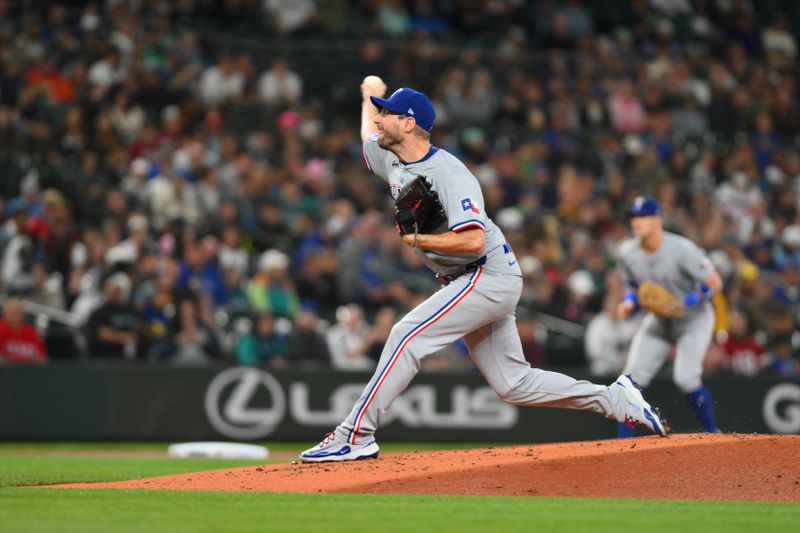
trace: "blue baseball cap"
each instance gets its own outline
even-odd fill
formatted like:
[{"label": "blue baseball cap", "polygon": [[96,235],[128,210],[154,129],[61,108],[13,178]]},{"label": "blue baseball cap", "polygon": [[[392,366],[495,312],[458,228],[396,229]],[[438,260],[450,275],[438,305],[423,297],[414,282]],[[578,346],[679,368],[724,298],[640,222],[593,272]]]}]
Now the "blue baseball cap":
[{"label": "blue baseball cap", "polygon": [[23,197],[17,197],[8,202],[5,207],[4,213],[6,217],[11,217],[16,215],[22,212],[26,212],[29,206],[27,200]]},{"label": "blue baseball cap", "polygon": [[627,212],[630,217],[649,216],[661,216],[663,213],[661,206],[657,200],[648,196],[637,196],[634,200]]},{"label": "blue baseball cap", "polygon": [[370,97],[373,104],[380,110],[384,108],[392,112],[408,116],[415,118],[417,124],[425,130],[431,132],[436,117],[436,113],[432,104],[428,97],[423,93],[406,87],[403,87],[394,92],[388,99],[381,98],[374,96]]}]

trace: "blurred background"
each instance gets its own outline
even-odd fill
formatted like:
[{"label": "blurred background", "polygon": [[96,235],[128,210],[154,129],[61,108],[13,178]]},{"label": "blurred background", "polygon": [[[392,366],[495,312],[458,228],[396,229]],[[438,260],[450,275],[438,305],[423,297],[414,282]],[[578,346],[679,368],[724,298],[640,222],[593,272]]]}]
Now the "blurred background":
[{"label": "blurred background", "polygon": [[[392,202],[383,182],[363,165],[359,132],[361,79],[376,73],[393,89],[407,85],[428,93],[438,112],[432,142],[462,159],[482,183],[487,210],[514,248],[526,278],[517,323],[531,365],[604,378],[620,372],[638,319],[620,323],[612,312],[624,293],[614,264],[617,247],[630,234],[624,212],[635,195],[653,195],[664,205],[666,226],[705,247],[726,284],[717,300],[716,338],[706,358],[706,376],[797,381],[800,307],[800,113],[797,78],[800,4],[790,1],[700,0],[580,1],[464,0],[210,0],[0,1],[0,366],[0,382],[22,394],[37,386],[54,395],[66,372],[104,368],[126,383],[143,374],[150,385],[182,368],[211,376],[221,369],[240,366],[273,372],[287,391],[289,376],[365,382],[395,321],[439,286],[395,233]],[[455,380],[480,379],[462,342],[426,359],[422,373]],[[15,435],[24,415],[4,426]]]}]

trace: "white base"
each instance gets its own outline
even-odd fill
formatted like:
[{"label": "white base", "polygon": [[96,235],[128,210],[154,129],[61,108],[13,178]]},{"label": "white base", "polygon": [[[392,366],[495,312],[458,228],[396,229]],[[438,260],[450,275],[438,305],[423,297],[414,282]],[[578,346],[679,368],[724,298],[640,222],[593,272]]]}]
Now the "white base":
[{"label": "white base", "polygon": [[180,458],[194,457],[217,458],[244,459],[267,459],[269,456],[268,448],[261,446],[241,443],[221,442],[191,442],[170,445],[168,449],[168,456]]}]

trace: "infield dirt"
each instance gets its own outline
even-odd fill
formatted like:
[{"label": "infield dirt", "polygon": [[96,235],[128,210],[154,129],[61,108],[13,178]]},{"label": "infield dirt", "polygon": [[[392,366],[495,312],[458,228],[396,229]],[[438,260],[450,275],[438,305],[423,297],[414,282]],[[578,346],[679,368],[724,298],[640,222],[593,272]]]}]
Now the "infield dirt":
[{"label": "infield dirt", "polygon": [[107,488],[124,489],[341,493],[551,496],[690,499],[800,502],[800,436],[680,434],[664,439],[658,437],[445,451],[383,454],[379,459],[342,463],[303,464],[294,463],[209,471],[120,482],[59,485],[55,488]]}]

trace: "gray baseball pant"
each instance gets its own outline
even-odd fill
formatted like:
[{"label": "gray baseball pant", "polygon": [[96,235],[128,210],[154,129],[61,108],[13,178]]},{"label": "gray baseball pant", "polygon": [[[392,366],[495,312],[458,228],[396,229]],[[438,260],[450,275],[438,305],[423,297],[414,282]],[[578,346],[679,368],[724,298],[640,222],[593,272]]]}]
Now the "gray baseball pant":
[{"label": "gray baseball pant", "polygon": [[503,254],[501,249],[490,253],[486,263],[475,271],[461,276],[435,293],[400,320],[393,328],[384,348],[375,372],[349,415],[336,429],[337,435],[353,444],[362,444],[372,440],[382,415],[390,408],[396,397],[402,393],[419,370],[421,359],[464,337],[473,360],[488,382],[502,400],[519,405],[555,407],[589,410],[613,419],[614,401],[609,387],[577,380],[562,374],[532,368],[524,358],[514,314],[522,290],[522,279],[512,254]]},{"label": "gray baseball pant", "polygon": [[653,378],[665,362],[675,344],[676,353],[673,371],[673,381],[682,392],[688,394],[694,392],[702,386],[702,364],[711,341],[715,320],[715,314],[712,306],[705,302],[700,308],[692,310],[678,319],[662,319],[651,313],[645,317],[633,338],[626,367],[624,372],[631,375],[636,382],[643,387],[649,386]]}]

